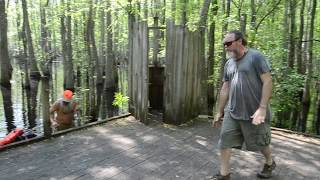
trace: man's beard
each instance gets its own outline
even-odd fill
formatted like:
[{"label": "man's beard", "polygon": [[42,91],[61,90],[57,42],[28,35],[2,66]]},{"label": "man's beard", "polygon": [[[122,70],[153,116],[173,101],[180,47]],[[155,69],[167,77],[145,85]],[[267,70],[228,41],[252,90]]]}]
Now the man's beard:
[{"label": "man's beard", "polygon": [[227,51],[227,56],[228,58],[232,58],[236,59],[237,58],[239,54],[237,50],[238,49],[233,49],[235,50],[231,50]]}]

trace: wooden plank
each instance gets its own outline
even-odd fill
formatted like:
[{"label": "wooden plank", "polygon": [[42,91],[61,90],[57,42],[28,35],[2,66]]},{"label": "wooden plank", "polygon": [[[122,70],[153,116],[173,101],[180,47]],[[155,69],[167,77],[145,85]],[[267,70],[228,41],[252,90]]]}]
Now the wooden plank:
[{"label": "wooden plank", "polygon": [[[166,40],[167,38],[166,45],[166,62],[165,60],[166,65],[165,72],[164,91],[164,111],[163,115],[166,122],[171,121],[172,115],[173,117],[173,112],[172,110],[173,106],[172,99],[174,90],[173,87],[172,79],[174,75],[172,70],[173,68],[174,53],[172,53],[176,50],[174,48],[174,44],[176,37],[177,36],[173,36],[173,25],[172,21],[167,21]],[[167,40],[170,39],[170,41]]]},{"label": "wooden plank", "polygon": [[[219,168],[218,150],[217,145],[219,129],[211,129],[209,120],[198,119],[183,126],[164,126],[160,124],[146,126],[139,122],[127,120],[119,120],[115,122],[109,122],[107,126],[94,127],[69,134],[63,138],[56,138],[49,141],[41,142],[31,145],[35,148],[26,147],[13,149],[0,153],[0,161],[5,163],[0,163],[1,179],[87,179],[157,179],[202,179],[217,172]],[[278,166],[272,179],[306,179],[317,180],[319,176],[319,170],[320,146],[297,140],[295,135],[287,134],[286,137],[274,135],[272,144],[276,162]],[[234,150],[231,162],[232,177],[241,180],[256,179],[256,172],[260,170],[264,160],[262,155],[258,153]],[[43,159],[40,155],[48,155],[48,159]],[[105,141],[113,142],[113,147],[109,143],[104,145]],[[65,151],[61,150],[53,151],[65,147]],[[4,170],[9,165],[10,169]],[[48,153],[46,148],[50,149]]]},{"label": "wooden plank", "polygon": [[177,37],[175,47],[176,45],[175,57],[174,62],[174,67],[173,71],[175,72],[175,76],[173,77],[174,91],[174,95],[173,99],[174,105],[173,111],[174,109],[174,115],[173,119],[175,124],[180,124],[182,114],[181,110],[182,104],[182,100],[183,96],[180,92],[182,88],[181,85],[182,73],[181,64],[182,66],[183,56],[183,49],[184,37],[184,33],[181,26],[176,26],[175,31],[176,31],[176,35]]},{"label": "wooden plank", "polygon": [[183,123],[197,116],[200,112],[202,103],[204,100],[202,96],[203,92],[202,88],[206,88],[203,85],[203,69],[204,62],[200,62],[202,57],[204,57],[203,50],[201,50],[204,39],[201,37],[199,32],[191,32],[180,26],[175,26],[172,22],[168,22],[167,27],[167,40],[166,69],[165,96],[166,96],[165,103],[164,117],[166,122],[177,124]]},{"label": "wooden plank", "polygon": [[187,57],[186,55],[186,59],[185,63],[187,64],[186,71],[187,72],[186,76],[187,76],[185,81],[186,85],[186,105],[184,111],[186,115],[186,120],[190,120],[188,119],[194,110],[193,108],[192,110],[192,99],[195,98],[193,92],[193,84],[194,82],[192,78],[194,77],[194,73],[193,75],[192,70],[194,66],[193,61],[190,57],[191,56],[192,56],[194,49],[194,42],[190,42],[191,37],[189,31],[186,31],[187,36],[186,40],[186,44],[188,44],[188,46],[186,46],[186,48],[189,53]]},{"label": "wooden plank", "polygon": [[149,124],[148,119],[147,117],[149,104],[148,106],[149,93],[149,89],[148,91],[149,85],[149,78],[148,73],[149,75],[148,60],[149,62],[148,55],[149,46],[148,43],[148,37],[147,22],[143,22],[145,23],[141,24],[143,40],[142,47],[141,47],[143,51],[142,64],[141,71],[142,69],[142,89],[141,96],[143,96],[141,105],[142,117],[144,123]]},{"label": "wooden plank", "polygon": [[[52,141],[41,142],[40,144],[43,148],[47,148],[49,150],[39,150],[38,152],[36,148],[32,154],[22,153],[18,156],[15,152],[13,156],[14,157],[7,159],[12,162],[8,167],[8,165],[0,169],[1,174],[3,175],[7,173],[10,174],[11,171],[15,172],[15,168],[20,166],[23,167],[31,167],[34,169],[26,169],[18,173],[12,173],[18,176],[21,173],[28,173],[31,171],[36,174],[38,168],[41,169],[40,167],[46,167],[50,168],[50,166],[46,166],[50,161],[51,169],[55,164],[57,167],[61,167],[61,162],[64,162],[64,159],[70,159],[72,156],[72,160],[76,160],[77,157],[84,159],[89,156],[93,155],[99,157],[99,153],[106,154],[111,154],[118,153],[121,148],[125,148],[121,151],[134,147],[134,145],[126,144],[125,138],[122,142],[121,137],[130,137],[141,136],[149,131],[152,131],[152,129],[141,128],[133,126],[130,128],[124,128],[118,129],[123,126],[117,126],[113,128],[111,126],[109,131],[105,132],[98,130],[103,127],[97,127],[97,131],[93,131],[93,133],[87,136],[92,137],[88,139],[81,139],[85,142],[81,143],[73,143],[76,141],[82,141],[75,136],[71,136],[65,141],[63,137],[54,139],[55,143],[57,141],[61,142],[55,146],[48,146]],[[112,135],[114,131],[123,134],[115,141],[119,141],[121,143],[118,143],[112,140],[113,137],[119,137]],[[96,152],[97,149],[100,150],[105,146],[107,146],[106,151],[100,151]],[[20,164],[16,164],[12,163],[19,159]],[[102,132],[106,138],[100,137]],[[110,148],[114,145],[119,149]],[[32,159],[36,156],[40,159]],[[74,161],[68,161],[67,163],[71,163]],[[138,134],[137,131],[142,131]]]}]

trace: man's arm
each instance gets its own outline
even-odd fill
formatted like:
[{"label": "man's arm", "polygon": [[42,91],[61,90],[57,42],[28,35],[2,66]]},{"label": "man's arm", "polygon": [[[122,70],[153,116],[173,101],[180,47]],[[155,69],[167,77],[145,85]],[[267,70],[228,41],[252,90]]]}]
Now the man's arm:
[{"label": "man's arm", "polygon": [[260,101],[260,105],[259,108],[267,108],[268,103],[270,98],[272,94],[272,80],[271,73],[269,72],[267,73],[261,74],[260,77],[263,83],[262,92],[262,97]]},{"label": "man's arm", "polygon": [[55,102],[50,108],[49,113],[50,111],[50,118],[51,124],[53,127],[57,126],[57,123],[54,117],[54,112],[58,110],[57,103]]},{"label": "man's arm", "polygon": [[224,109],[229,97],[229,83],[226,81],[224,81],[222,87],[220,91],[220,94],[218,98],[217,110],[215,112],[216,114],[213,121],[213,127],[215,127],[219,126],[219,123],[217,122],[221,122],[222,118],[224,115]]},{"label": "man's arm", "polygon": [[272,73],[268,72],[260,75],[263,85],[262,90],[262,94],[259,107],[251,118],[253,118],[253,119],[252,123],[256,125],[260,124],[263,122],[264,122],[266,115],[268,103],[270,98],[272,94],[272,79],[271,74]]}]

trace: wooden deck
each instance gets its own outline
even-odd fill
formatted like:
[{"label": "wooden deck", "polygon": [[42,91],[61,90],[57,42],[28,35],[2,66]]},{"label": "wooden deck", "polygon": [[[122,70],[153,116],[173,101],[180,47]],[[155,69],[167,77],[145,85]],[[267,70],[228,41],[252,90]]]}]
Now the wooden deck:
[{"label": "wooden deck", "polygon": [[[217,143],[219,130],[211,128],[207,119],[199,119],[188,125],[177,127],[156,123],[146,126],[135,120],[131,116],[101,125],[63,135],[59,137],[43,141],[30,145],[7,150],[0,153],[0,180],[7,180],[58,180],[62,179],[67,180],[75,179],[80,180],[107,179],[117,180],[126,179],[134,180],[139,179],[153,180],[158,179],[192,179],[197,180],[204,179],[218,171],[218,154]],[[283,180],[293,180],[297,179],[320,180],[320,140],[282,132],[274,131],[272,143],[276,162],[278,166],[272,179]],[[232,178],[238,180],[256,180],[255,173],[260,170],[263,159],[260,154],[237,150],[233,150],[234,154],[232,158]]]}]

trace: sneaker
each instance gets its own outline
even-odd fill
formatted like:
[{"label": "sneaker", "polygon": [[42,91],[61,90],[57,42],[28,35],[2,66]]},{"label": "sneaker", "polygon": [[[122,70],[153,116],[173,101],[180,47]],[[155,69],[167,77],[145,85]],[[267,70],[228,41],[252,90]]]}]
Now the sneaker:
[{"label": "sneaker", "polygon": [[272,171],[276,168],[276,164],[274,160],[273,161],[271,165],[265,164],[263,170],[256,175],[260,178],[266,178],[264,179],[272,177]]},{"label": "sneaker", "polygon": [[211,180],[230,180],[231,179],[230,176],[230,172],[229,174],[224,176],[219,173],[215,175],[208,178],[206,179]]}]

